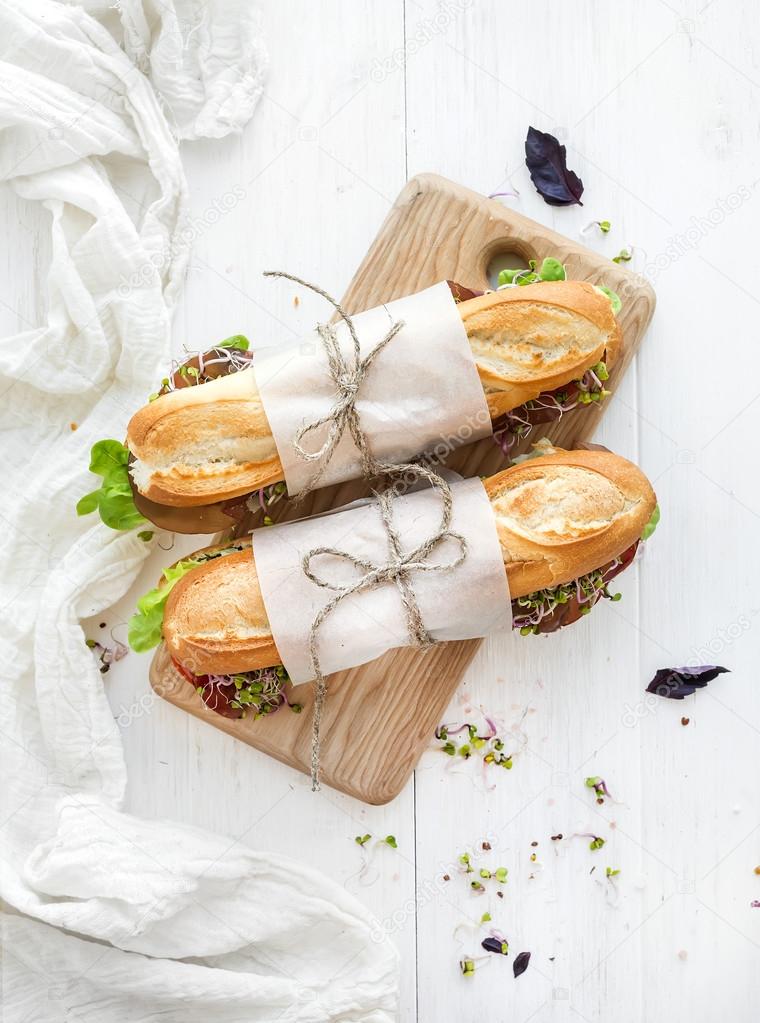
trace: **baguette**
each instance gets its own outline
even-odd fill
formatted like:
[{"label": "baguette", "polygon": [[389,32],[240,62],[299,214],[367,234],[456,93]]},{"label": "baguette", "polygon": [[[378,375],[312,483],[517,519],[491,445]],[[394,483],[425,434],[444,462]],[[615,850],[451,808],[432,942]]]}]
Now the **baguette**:
[{"label": "baguette", "polygon": [[[131,473],[138,492],[150,501],[169,506],[194,507],[232,499],[283,480],[283,470],[251,367],[194,387],[184,387],[165,393],[139,410],[128,424],[127,445],[132,455]],[[555,390],[583,376],[584,372],[604,358],[611,364],[619,352],[620,332],[608,298],[588,283],[565,281],[502,289],[457,304],[469,340],[492,420],[545,392]]]},{"label": "baguette", "polygon": [[[556,451],[517,465],[483,481],[493,510],[512,600],[572,581],[611,562],[638,541],[654,510],[657,499],[647,479],[635,465],[607,451]],[[167,600],[162,635],[174,659],[196,675],[242,672],[278,665],[281,660],[270,630],[256,572],[255,553],[248,548],[196,567],[177,583]]]}]

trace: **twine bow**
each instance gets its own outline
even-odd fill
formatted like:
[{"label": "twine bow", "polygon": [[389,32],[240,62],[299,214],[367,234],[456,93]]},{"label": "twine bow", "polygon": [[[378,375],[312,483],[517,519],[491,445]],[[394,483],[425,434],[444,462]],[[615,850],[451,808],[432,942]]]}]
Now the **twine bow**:
[{"label": "twine bow", "polygon": [[[451,530],[452,499],[449,484],[426,467],[415,465],[394,466],[400,472],[414,471],[420,478],[424,477],[440,492],[443,506],[440,525],[434,533],[411,550],[404,552],[393,518],[394,488],[374,493],[388,540],[389,557],[386,563],[378,564],[333,547],[315,547],[302,557],[302,568],[306,576],[319,587],[333,590],[335,594],[314,618],[309,635],[309,648],[315,684],[315,699],[312,726],[312,750],[311,773],[313,790],[319,788],[320,732],[321,717],[327,690],[326,680],[321,669],[318,648],[318,633],[321,625],[345,598],[390,583],[395,584],[401,598],[411,645],[422,648],[429,647],[436,642],[426,629],[410,578],[412,572],[450,571],[462,563],[467,555],[467,542],[462,535]],[[344,585],[332,583],[316,574],[311,566],[312,560],[321,555],[333,556],[365,571],[355,582]],[[439,545],[453,539],[459,546],[459,556],[445,563],[428,563],[427,559]]]},{"label": "twine bow", "polygon": [[[329,371],[337,392],[333,406],[324,416],[299,428],[292,442],[296,452],[307,461],[321,461],[320,466],[306,487],[299,495],[300,500],[318,486],[336,447],[347,428],[360,455],[363,475],[367,478],[385,470],[373,457],[361,428],[356,404],[360,388],[374,359],[405,325],[403,321],[393,322],[386,333],[363,359],[360,344],[352,319],[335,299],[322,289],[293,275],[283,272],[270,271],[263,274],[268,277],[281,277],[307,288],[326,299],[333,307],[346,325],[351,337],[354,357],[352,366],[340,346],[334,324],[318,324],[316,328],[327,358]],[[329,423],[328,435],[321,447],[315,451],[308,450],[301,444],[306,436]]]},{"label": "twine bow", "polygon": [[[364,358],[352,319],[334,298],[322,289],[288,273],[271,271],[263,276],[284,278],[309,289],[327,300],[346,325],[353,343],[354,362],[351,366],[341,349],[334,326],[320,323],[317,330],[327,357],[329,370],[337,391],[336,400],[327,414],[297,431],[293,444],[297,453],[307,461],[321,461],[321,465],[299,497],[303,497],[317,487],[338,443],[347,428],[359,453],[364,477],[385,476],[385,488],[374,492],[388,540],[389,560],[380,566],[338,548],[316,547],[302,557],[302,570],[316,586],[332,590],[336,593],[318,613],[310,629],[309,647],[315,687],[315,698],[312,726],[311,778],[313,791],[319,789],[320,727],[327,686],[320,664],[318,645],[319,627],[346,597],[391,583],[398,589],[404,609],[411,645],[424,648],[435,643],[425,627],[410,579],[411,572],[450,571],[462,563],[467,553],[467,542],[463,536],[450,530],[452,499],[449,483],[427,466],[415,463],[397,464],[380,462],[372,454],[362,429],[356,405],[359,389],[374,359],[404,326],[403,321],[393,322],[387,332]],[[438,529],[426,540],[410,551],[404,552],[393,518],[392,506],[398,484],[392,485],[390,480],[405,474],[425,480],[441,495],[442,515]],[[337,557],[364,571],[361,577],[349,585],[333,584],[317,575],[311,568],[311,560],[321,555]],[[448,563],[428,565],[427,560],[439,544],[447,540],[455,540],[461,549],[458,557]],[[307,435],[328,423],[329,428],[326,440],[318,451],[307,451],[301,442]]]}]

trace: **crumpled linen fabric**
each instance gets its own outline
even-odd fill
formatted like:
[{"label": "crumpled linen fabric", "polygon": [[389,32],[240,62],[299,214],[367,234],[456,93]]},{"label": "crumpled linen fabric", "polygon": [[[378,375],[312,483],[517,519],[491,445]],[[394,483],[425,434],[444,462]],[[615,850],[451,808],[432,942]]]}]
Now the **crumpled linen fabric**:
[{"label": "crumpled linen fabric", "polygon": [[[120,738],[79,621],[108,608],[133,582],[148,552],[135,533],[117,533],[73,514],[77,499],[93,486],[87,468],[89,447],[104,436],[122,436],[129,415],[153,388],[169,359],[171,322],[192,238],[178,137],[220,136],[245,125],[261,89],[265,52],[245,3],[209,4],[199,20],[188,22],[189,4],[126,0],[82,6],[45,0],[0,0],[0,179],[49,213],[52,257],[48,273],[46,322],[0,340],[0,414],[4,488],[0,596],[4,633],[0,730],[3,786],[0,819],[0,891],[3,901],[4,1017],[6,1021],[280,1020],[284,1023],[389,1023],[396,1015],[396,954],[362,906],[327,878],[293,861],[262,855],[225,838],[177,824],[143,821],[120,810],[127,780]],[[181,38],[185,63],[172,57],[171,40]]]},{"label": "crumpled linen fabric", "polygon": [[240,129],[247,123],[262,92],[267,57],[260,31],[258,11],[248,0],[154,0],[86,0],[80,5],[110,29],[119,40],[132,63],[150,79],[174,132],[180,139],[217,138]]}]

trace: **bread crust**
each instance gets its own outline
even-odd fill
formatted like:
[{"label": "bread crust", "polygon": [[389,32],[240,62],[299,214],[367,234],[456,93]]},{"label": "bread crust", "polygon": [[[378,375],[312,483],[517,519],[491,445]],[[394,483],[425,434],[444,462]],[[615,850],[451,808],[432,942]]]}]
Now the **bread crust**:
[{"label": "bread crust", "polygon": [[259,586],[254,559],[250,546],[243,551],[209,561],[190,572],[177,583],[167,599],[163,630],[164,638],[173,657],[194,674],[224,674],[281,664],[281,659],[272,636]]},{"label": "bread crust", "polygon": [[614,363],[620,349],[621,333],[608,298],[591,284],[575,281],[538,282],[529,286],[503,289],[460,303],[459,309],[471,346],[480,378],[485,390],[491,416],[495,419],[544,392],[555,390],[581,377],[589,367],[606,358],[608,366]]},{"label": "bread crust", "polygon": [[[283,480],[283,471],[252,369],[246,369],[197,386],[180,388],[163,395],[144,406],[131,418],[127,430],[127,445],[134,457],[154,470],[147,484],[137,485],[140,492],[151,501],[172,506],[198,506],[236,497]],[[222,463],[205,460],[199,465],[187,460],[206,447],[212,452],[220,437],[235,438],[237,446],[256,451],[259,457]]]},{"label": "bread crust", "polygon": [[[483,482],[494,512],[512,599],[569,581],[605,565],[630,547],[639,538],[654,509],[656,498],[647,478],[633,463],[607,451],[557,451],[512,467]],[[173,657],[197,674],[245,671],[280,664],[260,591],[255,566],[255,551],[247,550],[211,561],[192,571],[176,584],[168,599],[164,621],[164,636]]]},{"label": "bread crust", "polygon": [[646,476],[631,462],[609,451],[559,451],[514,466],[484,481],[496,520],[497,533],[504,557],[512,599],[546,588],[569,582],[608,563],[631,546],[641,535],[654,510],[657,498]]},{"label": "bread crust", "polygon": [[[139,463],[131,469],[140,493],[155,503],[176,507],[196,507],[230,499],[283,480],[283,470],[251,367],[197,386],[176,389],[143,406],[129,421],[126,444]],[[605,355],[612,364],[620,346],[620,330],[608,299],[588,283],[562,280],[503,289],[459,303],[458,308],[467,333],[493,421],[544,391],[554,390],[578,378]],[[226,439],[235,438],[237,448],[254,454],[250,457],[214,461]],[[210,457],[197,459],[206,447]]]}]

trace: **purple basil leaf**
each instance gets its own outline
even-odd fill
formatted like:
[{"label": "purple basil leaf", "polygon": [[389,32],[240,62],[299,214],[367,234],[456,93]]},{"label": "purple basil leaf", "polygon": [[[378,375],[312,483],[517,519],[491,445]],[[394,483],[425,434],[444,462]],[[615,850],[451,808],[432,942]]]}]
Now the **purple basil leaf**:
[{"label": "purple basil leaf", "polygon": [[514,977],[516,978],[526,971],[531,956],[531,952],[523,952],[518,954],[513,963],[513,969]]},{"label": "purple basil leaf", "polygon": [[654,677],[645,690],[650,693],[671,699],[682,699],[694,693],[697,688],[703,688],[720,674],[728,673],[729,669],[719,666],[706,665],[693,667],[663,668],[657,670]]},{"label": "purple basil leaf", "polygon": [[583,205],[580,199],[584,189],[582,180],[566,166],[566,150],[553,135],[529,127],[525,143],[526,162],[532,182],[547,204],[557,206],[565,206],[575,204]]},{"label": "purple basil leaf", "polygon": [[481,943],[481,945],[484,950],[498,954],[507,955],[508,951],[507,943],[495,937],[491,936],[484,939]]}]

